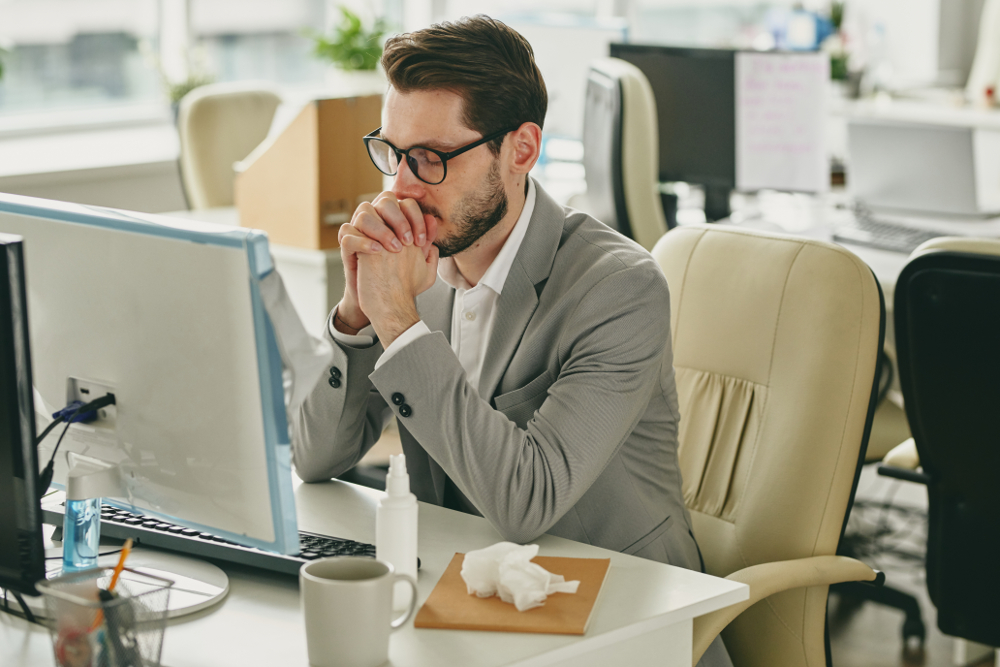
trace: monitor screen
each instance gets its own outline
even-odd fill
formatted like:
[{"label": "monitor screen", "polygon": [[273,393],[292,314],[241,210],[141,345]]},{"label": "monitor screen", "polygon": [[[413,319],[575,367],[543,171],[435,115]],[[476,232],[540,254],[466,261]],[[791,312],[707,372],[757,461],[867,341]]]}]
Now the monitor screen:
[{"label": "monitor screen", "polygon": [[36,596],[35,582],[44,578],[44,548],[39,494],[36,487],[38,468],[35,447],[35,430],[27,311],[22,240],[16,236],[0,233],[0,588]]},{"label": "monitor screen", "polygon": [[[93,423],[72,425],[56,457],[55,481],[65,480],[69,455],[119,469],[122,495],[111,498],[112,504],[217,535],[238,543],[284,553],[298,553],[298,540],[290,466],[290,448],[281,378],[282,367],[272,326],[262,302],[258,283],[272,270],[266,235],[259,231],[0,194],[0,231],[24,236],[30,313],[38,428],[46,425],[49,415],[75,399],[114,393],[117,403]],[[48,461],[57,437],[49,437],[39,447],[39,458]]]},{"label": "monitor screen", "polygon": [[664,182],[679,181],[730,188],[736,187],[735,51],[627,44],[611,44],[610,55],[634,64],[649,80],[657,105],[659,141],[659,179]]}]

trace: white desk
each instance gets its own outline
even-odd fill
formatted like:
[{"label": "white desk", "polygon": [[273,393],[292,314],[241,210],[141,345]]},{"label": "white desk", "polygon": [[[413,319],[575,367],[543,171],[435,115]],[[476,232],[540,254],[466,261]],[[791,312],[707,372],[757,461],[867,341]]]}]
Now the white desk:
[{"label": "white desk", "polygon": [[[692,618],[748,598],[746,585],[545,535],[538,541],[543,555],[611,558],[611,568],[587,634],[583,637],[417,629],[410,623],[391,637],[389,665],[414,667],[518,665],[522,666],[655,665],[662,667],[691,667]],[[292,577],[270,574],[239,566],[223,566],[230,578],[231,592],[219,606],[170,623],[166,631],[162,661],[167,667],[308,665],[297,581]],[[375,506],[379,492],[335,481],[311,485],[297,483],[296,498],[301,529],[373,542]],[[428,597],[454,553],[485,547],[501,539],[485,519],[421,503],[419,552],[423,564],[419,576],[419,603]],[[0,612],[0,665],[7,667],[47,667],[54,664],[48,632]]]},{"label": "white desk", "polygon": [[[851,223],[854,215],[848,205],[850,200],[846,192],[839,190],[820,196],[781,193],[765,191],[757,195],[736,195],[733,204],[734,211],[729,223],[738,227],[786,233],[832,242],[833,231],[838,226]],[[842,244],[869,265],[883,288],[887,309],[891,312],[896,281],[909,256],[905,254],[846,243]],[[901,220],[914,227],[942,231],[959,236],[1000,237],[1000,218],[978,220],[974,219],[954,220],[900,216],[878,213],[878,217]]]}]

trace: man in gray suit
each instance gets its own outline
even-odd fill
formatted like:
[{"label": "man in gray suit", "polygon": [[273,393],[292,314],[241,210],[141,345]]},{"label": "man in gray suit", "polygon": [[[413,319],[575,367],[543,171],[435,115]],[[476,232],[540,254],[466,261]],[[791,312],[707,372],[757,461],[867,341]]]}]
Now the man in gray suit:
[{"label": "man in gray suit", "polygon": [[[506,540],[525,543],[547,533],[697,570],[703,569],[682,497],[677,454],[678,410],[670,341],[668,289],[662,272],[647,251],[588,215],[560,207],[528,174],[539,154],[547,94],[528,43],[513,30],[484,16],[395,37],[387,43],[382,62],[390,83],[380,128],[365,138],[373,163],[394,180],[392,190],[361,206],[339,235],[347,280],[345,295],[328,322],[336,356],[327,381],[319,383],[294,420],[294,465],[305,482],[326,480],[354,467],[378,438],[389,418],[396,417],[414,493],[420,500],[484,516]],[[721,642],[716,642],[701,664],[730,665]]]}]

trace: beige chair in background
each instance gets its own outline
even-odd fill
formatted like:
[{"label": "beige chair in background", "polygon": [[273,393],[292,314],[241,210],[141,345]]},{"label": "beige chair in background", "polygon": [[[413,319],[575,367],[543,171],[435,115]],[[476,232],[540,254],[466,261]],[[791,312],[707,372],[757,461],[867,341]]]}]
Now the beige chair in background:
[{"label": "beige chair in background", "polygon": [[749,584],[750,601],[696,619],[694,633],[695,663],[720,630],[736,667],[827,667],[825,632],[828,585],[845,581],[881,581],[885,578],[857,560],[835,556],[855,488],[874,409],[875,378],[884,328],[884,310],[878,285],[868,267],[852,253],[832,244],[764,233],[702,225],[680,227],[666,234],[652,251],[667,277],[671,293],[671,323],[681,416],[679,439],[685,498],[708,573]]},{"label": "beige chair in background", "polygon": [[634,240],[647,249],[651,249],[668,228],[658,183],[659,157],[658,122],[654,94],[646,77],[637,67],[621,59],[605,58],[593,62],[589,73],[584,112],[584,159],[587,187],[586,194],[574,197],[568,204],[582,210]]},{"label": "beige chair in background", "polygon": [[281,98],[265,84],[236,84],[222,83],[203,86],[195,89],[181,100],[178,119],[178,124],[181,146],[181,173],[190,208],[194,210],[233,205],[234,163],[244,159],[267,135]]}]

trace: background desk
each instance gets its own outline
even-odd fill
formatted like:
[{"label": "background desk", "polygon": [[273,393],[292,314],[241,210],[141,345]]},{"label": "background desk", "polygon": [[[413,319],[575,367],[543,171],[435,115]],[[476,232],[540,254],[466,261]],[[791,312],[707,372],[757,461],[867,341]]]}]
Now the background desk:
[{"label": "background desk", "polygon": [[[516,665],[538,667],[545,665],[602,666],[610,665],[691,667],[692,618],[746,599],[749,589],[742,584],[550,536],[538,540],[543,555],[611,558],[611,568],[587,633],[584,637],[413,629],[412,621],[391,637],[389,665],[419,667]],[[166,630],[162,664],[174,667],[308,665],[297,581],[293,577],[274,575],[244,567],[224,565],[232,588],[222,604],[171,623]],[[374,542],[375,506],[380,493],[341,482],[306,485],[296,481],[296,499],[301,529]],[[419,575],[419,603],[427,598],[454,553],[485,547],[502,539],[485,519],[420,503],[419,550],[423,565]],[[0,613],[0,665],[7,667],[46,667],[55,664],[47,631]]]},{"label": "background desk", "polygon": [[[850,207],[851,200],[846,191],[839,189],[824,195],[789,194],[765,191],[756,195],[736,195],[733,199],[733,214],[726,223],[740,227],[787,233],[831,242],[835,227],[852,223],[854,214]],[[961,236],[1000,237],[1000,218],[986,219],[948,219],[944,217],[923,217],[884,214],[877,212],[875,216],[894,220],[898,218],[913,226]],[[844,247],[848,248],[871,267],[883,289],[888,310],[892,308],[895,284],[899,274],[908,259],[907,254],[844,243]]]}]

